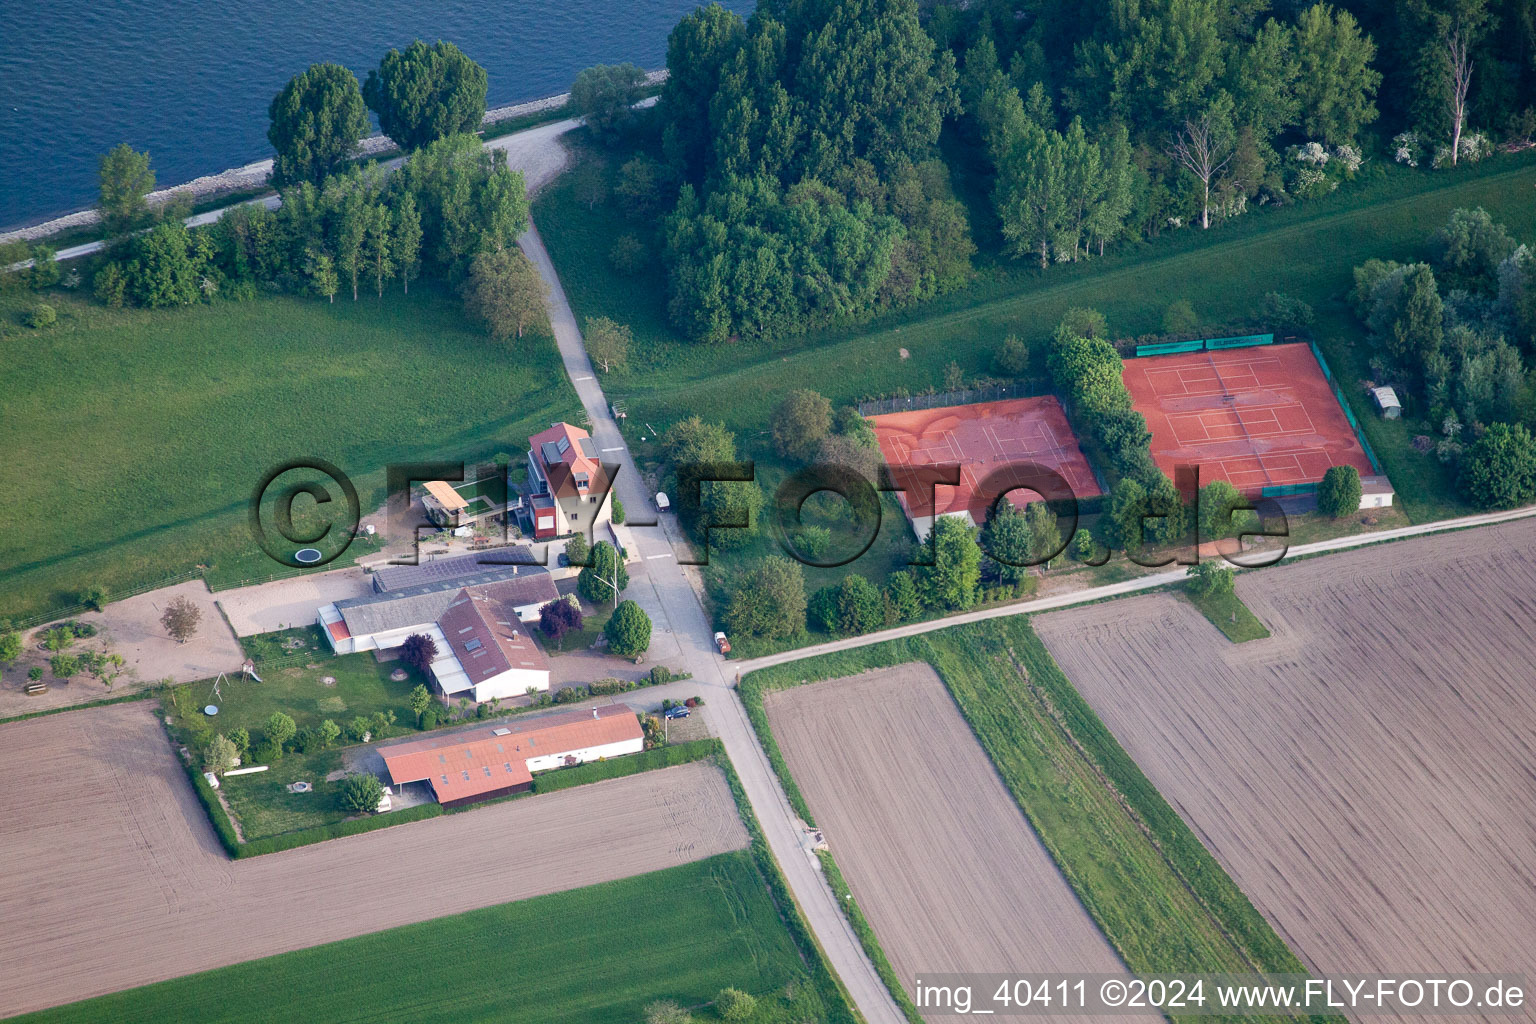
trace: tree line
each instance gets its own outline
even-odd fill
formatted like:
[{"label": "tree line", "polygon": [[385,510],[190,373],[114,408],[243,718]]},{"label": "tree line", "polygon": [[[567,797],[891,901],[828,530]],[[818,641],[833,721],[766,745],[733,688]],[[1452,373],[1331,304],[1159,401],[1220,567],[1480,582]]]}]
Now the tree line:
[{"label": "tree line", "polygon": [[[144,198],[155,184],[149,156],[122,144],[101,159],[100,211],[109,246],[93,280],[96,297],[111,306],[167,307],[226,297],[243,300],[264,289],[335,299],[338,294],[382,293],[397,283],[404,293],[421,273],[461,287],[468,314],[499,340],[547,327],[544,285],[514,242],[529,222],[523,175],[508,168],[504,151],[486,151],[473,133],[484,116],[486,72],[450,43],[415,43],[403,51],[391,50],[361,86],[351,71],[337,64],[315,64],[289,81],[271,103],[269,138],[275,149],[272,183],[280,189],[276,209],[261,201],[235,206],[210,226],[185,228],[186,203],[173,201],[152,214]],[[408,155],[398,173],[386,174],[382,165],[355,162],[359,142],[368,128],[368,109],[376,112],[385,131]]]},{"label": "tree line", "polygon": [[1531,416],[1527,362],[1536,351],[1536,255],[1481,209],[1457,209],[1428,241],[1429,260],[1410,263],[1373,259],[1356,268],[1350,298],[1375,348],[1370,364],[1373,382],[1392,386],[1435,432],[1416,436],[1413,443],[1420,452],[1433,453],[1454,472],[1467,499],[1484,508],[1504,508],[1536,500],[1536,443],[1525,424]]},{"label": "tree line", "polygon": [[934,151],[944,118],[955,109],[955,68],[951,55],[938,51],[920,25],[916,0],[852,0],[834,5],[808,0],[767,0],[747,21],[713,3],[685,17],[668,37],[668,80],[660,99],[660,148],[681,189],[663,232],[671,318],[690,338],[709,343],[782,334],[932,296],[968,280],[973,249],[962,206],[952,197],[946,169]]},{"label": "tree line", "polygon": [[[604,146],[639,142],[622,174],[639,180],[644,199],[624,202],[642,223],[670,209],[655,237],[667,268],[669,317],[686,336],[709,344],[782,335],[924,299],[966,283],[975,249],[964,206],[956,202],[936,144],[947,123],[980,163],[1006,254],[1048,265],[1102,254],[1117,243],[1195,224],[1204,229],[1256,207],[1312,200],[1356,176],[1369,158],[1448,166],[1488,154],[1495,136],[1517,146],[1536,133],[1536,56],[1531,0],[1411,0],[1398,4],[1189,0],[988,0],[969,2],[770,0],[745,20],[713,4],[686,16],[668,37],[668,80],[653,116],[632,111],[644,77],[631,65],[591,69],[577,80],[572,101]],[[646,245],[641,232],[619,238],[610,257],[623,274],[643,268]],[[589,174],[581,188],[589,206],[603,200],[601,181]]]}]

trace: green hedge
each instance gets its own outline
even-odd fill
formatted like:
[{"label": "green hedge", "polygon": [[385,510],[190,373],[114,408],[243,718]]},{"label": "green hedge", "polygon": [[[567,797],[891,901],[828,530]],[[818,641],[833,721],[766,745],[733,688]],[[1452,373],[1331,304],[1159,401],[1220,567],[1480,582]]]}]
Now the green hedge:
[{"label": "green hedge", "polygon": [[203,806],[222,846],[231,857],[240,857],[242,846],[237,837],[233,823],[212,788],[199,770],[193,765],[183,765],[196,794]]},{"label": "green hedge", "polygon": [[718,739],[711,738],[679,743],[605,760],[589,762],[544,773],[534,777],[532,793],[547,793],[604,780],[636,774],[646,771],[679,765],[707,758],[723,750]]},{"label": "green hedge", "polygon": [[436,817],[446,812],[440,804],[430,803],[388,812],[265,838],[241,844],[234,856],[240,859],[277,852],[336,838],[364,833],[394,825]]},{"label": "green hedge", "polygon": [[155,691],[144,690],[82,703],[38,710],[0,719],[0,724],[22,721],[57,714],[86,709],[150,699],[156,696]]}]

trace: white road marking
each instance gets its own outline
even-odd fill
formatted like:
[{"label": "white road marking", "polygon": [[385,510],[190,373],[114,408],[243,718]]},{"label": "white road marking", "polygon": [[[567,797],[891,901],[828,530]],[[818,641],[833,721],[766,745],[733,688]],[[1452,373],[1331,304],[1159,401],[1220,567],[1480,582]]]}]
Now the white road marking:
[{"label": "white road marking", "polygon": [[672,557],[672,553],[668,552],[657,554],[647,556],[647,560],[653,560],[655,559]]},{"label": "white road marking", "polygon": [[612,448],[607,448],[601,449],[602,453],[617,452],[625,450],[623,447],[614,447]]},{"label": "white road marking", "polygon": [[590,376],[584,376],[578,377],[571,378],[573,382],[581,382],[594,380],[594,377]]}]

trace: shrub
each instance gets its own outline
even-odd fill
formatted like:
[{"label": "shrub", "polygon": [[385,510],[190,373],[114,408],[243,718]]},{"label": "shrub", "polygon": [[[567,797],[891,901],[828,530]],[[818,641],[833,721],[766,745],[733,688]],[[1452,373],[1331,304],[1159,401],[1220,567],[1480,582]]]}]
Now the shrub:
[{"label": "shrub", "polygon": [[814,391],[800,389],[791,392],[776,406],[771,418],[771,430],[775,447],[779,454],[785,457],[804,460],[810,458],[819,442],[830,432],[832,425],[832,405],[825,397]]},{"label": "shrub", "polygon": [[293,739],[293,747],[297,752],[307,754],[321,749],[321,740],[318,732],[314,729],[306,727],[297,731]]},{"label": "shrub", "polygon": [[1190,567],[1186,574],[1189,578],[1188,587],[1198,597],[1206,598],[1233,593],[1235,579],[1234,571],[1214,561],[1202,561]]},{"label": "shrub", "polygon": [[436,709],[430,708],[424,711],[419,715],[420,728],[425,731],[436,728],[438,724],[438,715]]},{"label": "shrub", "polygon": [[892,624],[916,619],[922,615],[922,604],[912,574],[907,571],[894,571],[888,575],[884,591],[887,618]]},{"label": "shrub", "polygon": [[609,251],[609,260],[616,272],[626,276],[637,275],[644,269],[648,261],[648,253],[644,244],[634,234],[625,234],[618,237]]},{"label": "shrub", "polygon": [[286,714],[277,710],[268,719],[264,728],[264,736],[267,741],[276,745],[279,749],[295,737],[297,730],[294,720]]},{"label": "shrub", "polygon": [[205,770],[220,775],[234,767],[238,755],[236,744],[222,734],[216,736],[204,747],[202,762]]},{"label": "shrub", "polygon": [[57,313],[51,305],[40,303],[32,308],[27,317],[27,325],[34,329],[41,329],[54,325],[57,321]]},{"label": "shrub", "polygon": [[1030,360],[1030,351],[1027,343],[1014,334],[1009,334],[1003,341],[994,358],[998,370],[1006,376],[1015,377],[1022,376],[1028,372]]},{"label": "shrub", "polygon": [[53,675],[60,679],[67,679],[80,671],[80,662],[76,656],[62,653],[53,656],[50,660],[50,665]]},{"label": "shrub", "polygon": [[716,1010],[724,1021],[736,1023],[749,1020],[756,1012],[756,999],[749,994],[736,988],[724,988],[718,994],[715,1002]]},{"label": "shrub", "polygon": [[1163,327],[1167,333],[1176,335],[1193,334],[1200,330],[1200,321],[1191,303],[1184,298],[1170,304],[1166,309],[1163,320]]},{"label": "shrub", "polygon": [[624,506],[621,500],[616,495],[611,502],[611,516],[612,522],[619,525],[624,525],[626,518],[626,514]]},{"label": "shrub", "polygon": [[1278,292],[1268,292],[1263,299],[1263,316],[1270,326],[1283,332],[1301,332],[1310,328],[1315,318],[1315,313],[1312,307],[1303,300]]},{"label": "shrub", "polygon": [[1358,470],[1349,465],[1335,465],[1327,470],[1319,486],[1317,498],[1318,508],[1322,514],[1335,518],[1340,518],[1356,512],[1360,506],[1362,487]]},{"label": "shrub", "polygon": [[237,756],[244,760],[250,749],[250,739],[248,731],[241,727],[232,730],[228,735],[229,740],[235,745]]},{"label": "shrub", "polygon": [[108,602],[108,590],[100,584],[93,584],[82,589],[78,596],[79,602],[83,605],[97,611],[101,611]]},{"label": "shrub", "polygon": [[579,684],[563,687],[555,691],[551,699],[555,705],[579,702],[585,699],[590,695],[587,686]]},{"label": "shrub", "polygon": [[1512,508],[1536,499],[1536,440],[1523,424],[1496,423],[1466,449],[1461,468],[1460,485],[1467,497],[1480,507],[1490,509]]},{"label": "shrub", "polygon": [[27,679],[31,682],[37,682],[41,680],[44,673],[42,668],[38,666],[33,666],[28,670]]},{"label": "shrub", "polygon": [[371,733],[371,720],[366,716],[358,715],[349,721],[347,727],[347,733],[349,737],[358,742],[363,742]]},{"label": "shrub", "polygon": [[383,785],[377,777],[370,773],[350,775],[343,779],[338,788],[338,802],[343,809],[356,813],[376,813],[383,794]]},{"label": "shrub", "polygon": [[648,649],[651,638],[652,624],[644,610],[634,601],[626,600],[620,603],[604,627],[604,631],[611,652],[622,657],[638,657]]},{"label": "shrub", "polygon": [[281,745],[273,743],[269,738],[257,746],[253,752],[253,762],[260,764],[267,764],[280,760],[283,752]]},{"label": "shrub", "polygon": [[645,1024],[692,1024],[693,1016],[675,1002],[668,1000],[662,1000],[648,1004],[645,1008],[644,1015]]}]

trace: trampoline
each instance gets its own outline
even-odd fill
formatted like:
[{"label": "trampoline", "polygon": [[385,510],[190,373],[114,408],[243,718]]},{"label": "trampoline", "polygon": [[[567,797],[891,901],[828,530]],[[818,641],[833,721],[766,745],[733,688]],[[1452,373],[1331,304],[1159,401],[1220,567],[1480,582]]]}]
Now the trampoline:
[{"label": "trampoline", "polygon": [[293,557],[296,562],[305,565],[313,564],[319,561],[323,557],[323,553],[319,549],[311,547],[306,547],[294,553]]}]

